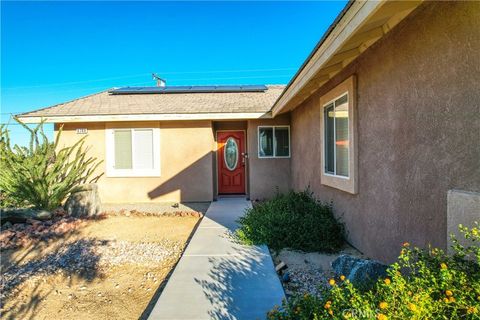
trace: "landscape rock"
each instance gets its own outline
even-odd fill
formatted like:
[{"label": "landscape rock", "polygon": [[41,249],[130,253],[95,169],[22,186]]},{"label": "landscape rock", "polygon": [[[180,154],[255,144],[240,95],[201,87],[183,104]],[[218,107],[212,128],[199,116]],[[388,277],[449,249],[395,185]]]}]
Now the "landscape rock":
[{"label": "landscape rock", "polygon": [[65,210],[69,216],[78,217],[90,217],[95,216],[100,213],[101,204],[97,184],[87,184],[82,186],[81,185],[81,190],[71,194],[67,200],[65,204]]},{"label": "landscape rock", "polygon": [[50,212],[45,210],[39,210],[31,208],[2,208],[1,211],[1,217],[2,223],[10,222],[11,223],[23,223],[29,220],[39,220],[43,221],[51,219],[54,215]]},{"label": "landscape rock", "polygon": [[12,227],[12,223],[8,221],[2,225],[2,230],[6,230]]},{"label": "landscape rock", "polygon": [[358,286],[368,286],[375,282],[378,278],[385,277],[388,266],[374,260],[369,260],[351,256],[349,255],[342,255],[332,262],[332,267],[337,276],[344,275],[349,281]]}]

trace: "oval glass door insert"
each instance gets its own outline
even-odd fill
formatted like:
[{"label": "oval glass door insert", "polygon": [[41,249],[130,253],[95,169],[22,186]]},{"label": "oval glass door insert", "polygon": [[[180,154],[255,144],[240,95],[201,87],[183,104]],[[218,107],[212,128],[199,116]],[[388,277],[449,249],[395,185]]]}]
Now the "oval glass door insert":
[{"label": "oval glass door insert", "polygon": [[225,164],[228,170],[233,171],[237,166],[239,153],[238,151],[238,147],[237,143],[234,138],[230,137],[226,141],[224,149],[224,158]]}]

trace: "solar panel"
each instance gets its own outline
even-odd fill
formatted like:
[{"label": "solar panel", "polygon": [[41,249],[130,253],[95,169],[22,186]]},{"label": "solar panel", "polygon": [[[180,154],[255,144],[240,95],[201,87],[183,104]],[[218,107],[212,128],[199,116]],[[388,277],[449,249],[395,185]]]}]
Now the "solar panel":
[{"label": "solar panel", "polygon": [[178,93],[218,93],[241,92],[263,92],[269,89],[264,85],[240,85],[236,86],[230,85],[226,85],[222,86],[177,86],[155,87],[125,87],[114,89],[109,91],[109,93],[114,94],[155,94]]}]

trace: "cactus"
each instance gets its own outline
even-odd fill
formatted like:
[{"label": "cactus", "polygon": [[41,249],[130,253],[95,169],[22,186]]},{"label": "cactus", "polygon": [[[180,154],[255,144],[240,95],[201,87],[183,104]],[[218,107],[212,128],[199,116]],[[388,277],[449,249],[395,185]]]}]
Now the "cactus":
[{"label": "cactus", "polygon": [[54,142],[50,142],[43,129],[44,120],[32,129],[18,119],[13,118],[30,133],[30,142],[28,147],[15,145],[11,146],[8,127],[4,125],[0,126],[0,188],[2,205],[31,206],[38,209],[51,210],[61,205],[70,194],[79,190],[82,184],[96,181],[100,176],[89,179],[100,163],[96,158],[87,156],[87,150],[84,146],[86,136],[70,146],[59,148],[59,144],[62,128],[58,132]]}]

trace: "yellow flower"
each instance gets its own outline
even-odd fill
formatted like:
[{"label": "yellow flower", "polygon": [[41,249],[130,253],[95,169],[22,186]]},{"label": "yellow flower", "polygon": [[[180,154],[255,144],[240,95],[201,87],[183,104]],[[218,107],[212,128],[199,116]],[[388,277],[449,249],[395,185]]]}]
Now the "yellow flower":
[{"label": "yellow flower", "polygon": [[329,282],[330,285],[333,286],[335,285],[335,280],[334,279],[330,279]]},{"label": "yellow flower", "polygon": [[467,310],[467,314],[476,314],[478,311],[476,307],[471,306],[471,308],[470,306]]},{"label": "yellow flower", "polygon": [[447,265],[445,263],[441,263],[440,267],[441,267],[442,270],[446,270],[447,269]]},{"label": "yellow flower", "polygon": [[330,309],[331,307],[331,305],[328,301],[324,306],[325,309]]},{"label": "yellow flower", "polygon": [[449,302],[455,302],[456,300],[453,296],[451,297],[449,297]]},{"label": "yellow flower", "polygon": [[351,313],[349,312],[348,312],[343,315],[345,319],[347,319],[351,317]]},{"label": "yellow flower", "polygon": [[388,285],[392,282],[391,281],[389,278],[385,278],[387,279],[384,279],[384,283],[387,285]]},{"label": "yellow flower", "polygon": [[331,309],[327,312],[331,315],[333,315],[333,311]]},{"label": "yellow flower", "polygon": [[416,305],[415,305],[411,303],[408,304],[408,309],[414,312],[418,309],[417,308]]},{"label": "yellow flower", "polygon": [[410,246],[409,242],[404,242],[403,245],[403,247],[409,247]]},{"label": "yellow flower", "polygon": [[382,309],[386,309],[388,306],[389,305],[385,302],[380,302],[379,306],[381,310]]},{"label": "yellow flower", "polygon": [[453,296],[453,294],[451,290],[446,290],[445,294],[446,294],[447,297],[449,297]]},{"label": "yellow flower", "polygon": [[412,295],[412,291],[408,291],[407,293],[410,297]]},{"label": "yellow flower", "polygon": [[343,282],[345,280],[345,276],[343,275],[341,275],[340,278]]},{"label": "yellow flower", "polygon": [[449,299],[448,298],[444,298],[443,300],[445,303],[449,303]]},{"label": "yellow flower", "polygon": [[377,319],[380,320],[388,320],[388,317],[385,315],[380,313],[380,314],[377,315]]}]

